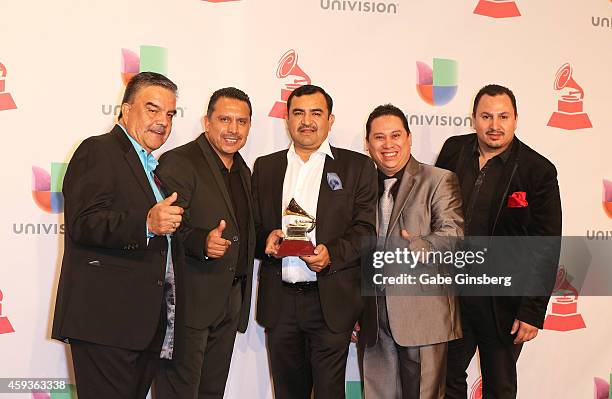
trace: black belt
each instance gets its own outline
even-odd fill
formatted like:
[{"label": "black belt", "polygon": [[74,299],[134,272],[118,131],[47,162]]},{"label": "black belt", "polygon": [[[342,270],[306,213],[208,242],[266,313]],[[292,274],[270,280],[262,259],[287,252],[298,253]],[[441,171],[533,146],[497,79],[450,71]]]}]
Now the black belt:
[{"label": "black belt", "polygon": [[282,285],[285,287],[299,292],[308,291],[314,290],[318,288],[318,282],[316,281],[308,281],[292,283],[282,281]]},{"label": "black belt", "polygon": [[242,283],[246,281],[247,278],[246,275],[243,275],[239,276],[235,276],[233,279],[232,285],[236,285],[238,282]]}]

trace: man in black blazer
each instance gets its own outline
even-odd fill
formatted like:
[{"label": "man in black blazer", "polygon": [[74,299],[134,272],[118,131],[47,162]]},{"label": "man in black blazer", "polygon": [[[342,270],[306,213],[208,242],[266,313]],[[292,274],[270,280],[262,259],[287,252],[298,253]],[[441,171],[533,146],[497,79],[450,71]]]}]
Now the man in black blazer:
[{"label": "man in black blazer", "polygon": [[[562,219],[557,173],[553,164],[515,137],[517,114],[516,101],[512,91],[502,86],[489,85],[482,88],[475,97],[473,111],[475,134],[451,137],[445,142],[435,165],[455,172],[460,180],[465,218],[465,236],[560,236]],[[529,276],[538,276],[543,289],[541,295],[461,297],[463,339],[449,342],[446,398],[467,398],[466,369],[477,348],[479,349],[484,398],[516,398],[517,386],[516,363],[523,343],[533,339],[542,328],[550,293],[554,285],[559,253],[558,239],[544,241],[552,245],[540,248],[518,262],[522,268],[531,268]]]},{"label": "man in black blazer", "polygon": [[157,398],[179,399],[184,398],[223,398],[236,332],[245,332],[248,323],[252,285],[252,273],[255,244],[255,229],[252,215],[251,176],[250,170],[238,151],[245,145],[251,124],[252,109],[249,97],[239,89],[228,87],[216,91],[212,94],[203,123],[206,131],[193,141],[163,154],[157,172],[164,185],[178,193],[177,204],[186,210],[179,235],[184,241],[186,259],[185,282],[186,303],[185,310],[185,357],[177,362],[163,361],[155,383]]},{"label": "man in black blazer", "polygon": [[[292,92],[287,101],[288,110],[287,123],[292,142],[289,149],[258,158],[255,162],[253,176],[253,190],[255,221],[257,236],[257,255],[262,261],[259,274],[257,321],[266,328],[267,345],[276,399],[308,399],[313,389],[316,399],[344,397],[345,369],[352,330],[363,308],[360,286],[360,255],[363,239],[375,237],[377,182],[375,167],[369,157],[355,152],[330,146],[327,137],[334,120],[331,98],[321,87],[305,85]],[[292,198],[307,212],[316,218],[316,227],[309,237],[315,246],[313,255],[277,257],[279,246],[287,220],[281,216]]]},{"label": "man in black blazer", "polygon": [[168,138],[176,110],[176,84],[158,73],[144,72],[133,77],[126,87],[118,123],[109,133],[84,140],[75,152],[68,166],[63,185],[66,230],[64,253],[55,309],[52,338],[70,342],[78,395],[80,399],[119,398],[126,399],[145,398],[155,374],[161,356],[167,358],[177,358],[182,324],[181,280],[183,250],[173,233],[181,223],[183,210],[174,204],[176,193],[165,199],[153,171],[157,162],[151,152],[159,148]]}]

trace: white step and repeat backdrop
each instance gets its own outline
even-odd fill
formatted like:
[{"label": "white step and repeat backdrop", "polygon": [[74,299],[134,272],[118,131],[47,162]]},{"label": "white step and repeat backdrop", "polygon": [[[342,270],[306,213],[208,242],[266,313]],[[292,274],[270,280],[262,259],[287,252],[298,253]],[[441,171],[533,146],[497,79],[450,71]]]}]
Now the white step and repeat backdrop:
[{"label": "white step and repeat backdrop", "polygon": [[[611,0],[513,0],[367,0],[169,0],[58,0],[51,2],[4,0],[0,3],[0,125],[5,167],[0,168],[2,217],[0,228],[3,258],[0,274],[0,377],[71,377],[65,345],[49,339],[64,234],[61,189],[64,168],[81,139],[108,131],[113,126],[126,79],[138,70],[155,70],[165,73],[180,86],[179,110],[172,135],[160,152],[194,139],[201,132],[201,120],[209,95],[217,88],[233,85],[250,94],[255,112],[249,140],[242,153],[250,165],[259,156],[288,146],[288,139],[282,118],[287,91],[308,81],[322,86],[334,96],[336,121],[330,138],[334,145],[364,151],[364,124],[369,112],[378,104],[392,102],[407,112],[414,135],[413,153],[420,161],[433,162],[446,137],[470,132],[471,104],[476,91],[488,82],[510,86],[518,97],[519,137],[554,162],[558,169],[563,205],[565,235],[594,235],[612,240],[612,171],[609,160],[612,147]],[[612,367],[612,347],[609,330],[612,319],[612,297],[564,297],[551,307],[547,327],[534,342],[527,344],[519,361],[519,398],[608,398]],[[227,398],[272,398],[262,329],[253,321],[245,335],[238,336],[227,391]],[[347,390],[351,399],[360,398],[354,347],[349,358]],[[479,398],[479,369],[474,362],[470,369],[471,399]],[[71,395],[36,394],[33,398],[67,398]]]}]

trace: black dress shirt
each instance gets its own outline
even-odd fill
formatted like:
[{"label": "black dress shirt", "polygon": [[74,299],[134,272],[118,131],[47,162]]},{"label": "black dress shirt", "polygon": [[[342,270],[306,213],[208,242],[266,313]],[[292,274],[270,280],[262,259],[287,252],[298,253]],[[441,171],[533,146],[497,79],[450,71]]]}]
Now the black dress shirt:
[{"label": "black dress shirt", "polygon": [[395,201],[404,172],[405,169],[408,164],[408,162],[405,166],[392,176],[388,176],[383,173],[379,167],[378,170],[378,198],[380,198],[384,192],[384,180],[392,178],[397,178],[397,180],[391,188],[390,192],[394,200]]},{"label": "black dress shirt", "polygon": [[[248,269],[248,252],[250,211],[240,172],[240,166],[237,160],[236,154],[234,154],[234,161],[230,169],[227,168],[206,137],[206,142],[210,147],[222,175],[233,206],[234,213],[238,222],[239,236],[239,250],[235,276],[238,277],[245,277]],[[233,241],[231,245],[237,245]]]},{"label": "black dress shirt", "polygon": [[489,230],[493,196],[498,182],[502,175],[505,165],[508,160],[513,143],[503,152],[489,159],[484,166],[480,170],[479,163],[479,158],[480,154],[477,141],[471,157],[466,157],[467,165],[463,165],[465,171],[461,184],[462,198],[464,198],[463,207],[465,218],[465,235],[476,236],[487,236],[492,234]]}]

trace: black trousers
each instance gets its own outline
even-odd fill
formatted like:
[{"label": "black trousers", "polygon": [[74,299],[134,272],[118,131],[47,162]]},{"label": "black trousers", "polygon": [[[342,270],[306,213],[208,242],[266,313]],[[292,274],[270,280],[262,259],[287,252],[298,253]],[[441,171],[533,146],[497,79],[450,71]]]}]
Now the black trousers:
[{"label": "black trousers", "polygon": [[324,320],[317,288],[304,290],[284,287],[282,297],[278,299],[283,303],[282,312],[275,327],[266,330],[268,352],[276,399],[310,399],[314,386],[314,399],[334,399],[345,398],[345,374],[351,331],[337,333],[330,330]]},{"label": "black trousers", "polygon": [[240,279],[232,286],[225,309],[211,325],[203,329],[185,327],[184,356],[180,361],[162,359],[161,365],[155,380],[155,399],[204,399],[223,398],[231,360],[235,338],[237,331],[242,303],[242,284]]},{"label": "black trousers", "polygon": [[516,364],[522,348],[522,344],[516,345],[511,342],[504,341],[500,338],[497,330],[492,305],[491,297],[461,297],[461,312],[463,332],[463,338],[449,342],[448,351],[446,390],[446,399],[467,399],[467,375],[466,370],[478,347],[479,353],[483,387],[483,399],[512,399],[517,397],[517,379]]},{"label": "black trousers", "polygon": [[70,344],[75,375],[77,392],[79,399],[98,399],[102,398],[125,399],[145,399],[158,368],[160,360],[160,353],[166,330],[166,304],[163,300],[158,328],[150,344],[142,351],[135,351],[78,340],[70,339]]}]

